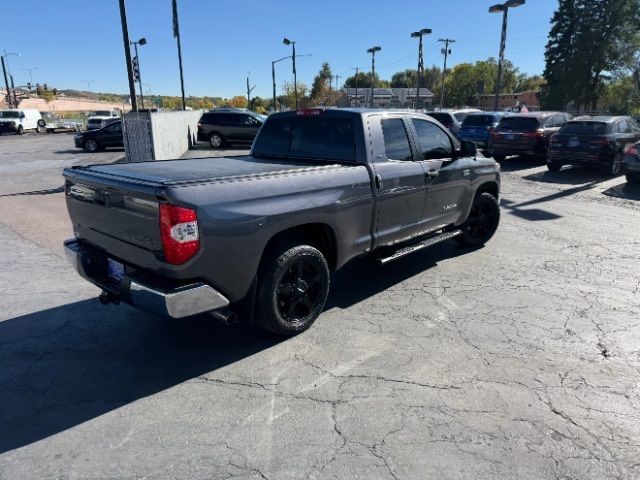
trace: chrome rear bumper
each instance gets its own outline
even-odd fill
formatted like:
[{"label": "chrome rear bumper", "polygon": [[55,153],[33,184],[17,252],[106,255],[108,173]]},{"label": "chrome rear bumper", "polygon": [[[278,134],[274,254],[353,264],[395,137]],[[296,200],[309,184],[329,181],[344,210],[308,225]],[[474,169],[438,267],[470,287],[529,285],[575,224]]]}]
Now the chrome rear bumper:
[{"label": "chrome rear bumper", "polygon": [[84,278],[107,292],[112,296],[145,311],[156,314],[176,318],[181,318],[201,313],[213,311],[229,305],[228,299],[219,292],[207,284],[200,282],[188,285],[171,287],[156,285],[151,282],[141,280],[134,276],[125,275],[117,284],[109,280],[104,269],[100,268],[104,255],[74,239],[64,242],[66,256],[71,266]]}]

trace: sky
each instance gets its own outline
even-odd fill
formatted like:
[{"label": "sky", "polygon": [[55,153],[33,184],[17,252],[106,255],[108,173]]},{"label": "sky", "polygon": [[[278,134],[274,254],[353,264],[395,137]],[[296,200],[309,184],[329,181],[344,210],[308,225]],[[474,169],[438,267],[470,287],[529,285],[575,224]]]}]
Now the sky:
[{"label": "sky", "polygon": [[[297,60],[298,81],[310,86],[322,63],[328,61],[334,74],[340,75],[340,83],[355,72],[355,67],[369,71],[372,61],[366,49],[377,44],[383,48],[376,56],[376,72],[388,80],[396,71],[417,66],[417,39],[409,37],[411,32],[430,27],[434,32],[424,39],[424,64],[442,66],[439,38],[455,38],[447,66],[485,59],[498,54],[502,15],[487,13],[492,0],[351,0],[178,0],[186,95],[228,97],[246,94],[246,77],[255,88],[251,96],[271,97],[271,61],[291,54],[291,47],[281,43],[284,36],[296,41],[297,55],[312,54]],[[128,91],[118,0],[30,0],[26,3],[7,0],[2,9],[4,21],[0,27],[0,51],[21,53],[7,58],[17,86],[26,84],[30,75],[25,69],[33,68],[33,81],[53,87],[119,93]],[[180,89],[176,43],[172,33],[171,0],[126,0],[130,38],[146,37],[148,44],[139,48],[142,79],[145,94],[179,95]],[[527,0],[526,5],[510,10],[506,55],[524,74],[541,74],[544,67],[544,49],[556,0]],[[285,60],[275,65],[279,94],[282,82],[292,80],[291,62]]]}]

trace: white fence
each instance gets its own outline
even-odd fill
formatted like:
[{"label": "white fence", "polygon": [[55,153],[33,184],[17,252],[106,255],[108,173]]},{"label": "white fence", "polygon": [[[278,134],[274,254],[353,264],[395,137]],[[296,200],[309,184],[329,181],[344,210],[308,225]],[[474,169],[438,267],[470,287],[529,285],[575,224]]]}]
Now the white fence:
[{"label": "white fence", "polygon": [[192,147],[196,141],[198,121],[204,111],[199,110],[195,111],[188,111],[128,113],[124,116],[125,129],[125,145],[126,159],[130,162],[173,159],[178,158]]}]

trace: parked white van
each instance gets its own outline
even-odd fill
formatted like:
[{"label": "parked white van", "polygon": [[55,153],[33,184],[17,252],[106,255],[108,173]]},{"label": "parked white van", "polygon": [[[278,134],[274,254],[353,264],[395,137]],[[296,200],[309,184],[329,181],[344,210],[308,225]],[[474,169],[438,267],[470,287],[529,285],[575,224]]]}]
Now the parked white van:
[{"label": "parked white van", "polygon": [[33,130],[39,132],[46,125],[39,111],[35,109],[0,109],[0,133],[11,132],[21,135],[27,130]]}]

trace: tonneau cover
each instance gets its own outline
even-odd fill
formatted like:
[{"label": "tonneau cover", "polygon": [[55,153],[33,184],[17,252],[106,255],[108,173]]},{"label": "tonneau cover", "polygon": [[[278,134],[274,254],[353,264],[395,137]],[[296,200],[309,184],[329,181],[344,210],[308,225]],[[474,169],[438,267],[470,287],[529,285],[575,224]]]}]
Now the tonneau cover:
[{"label": "tonneau cover", "polygon": [[82,171],[89,172],[136,181],[151,182],[163,185],[209,181],[229,177],[266,174],[302,169],[313,169],[330,167],[329,162],[315,161],[302,161],[285,159],[279,160],[266,159],[249,156],[240,156],[238,157],[213,157],[203,158],[116,164],[81,167]]}]

